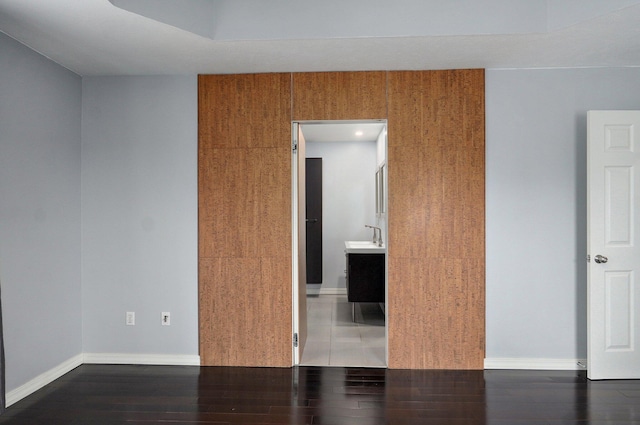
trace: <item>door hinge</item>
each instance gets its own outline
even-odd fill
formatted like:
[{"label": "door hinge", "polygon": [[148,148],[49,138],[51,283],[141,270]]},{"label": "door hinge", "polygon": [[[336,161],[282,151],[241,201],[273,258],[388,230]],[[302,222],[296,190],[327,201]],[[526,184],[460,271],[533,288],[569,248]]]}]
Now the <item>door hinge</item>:
[{"label": "door hinge", "polygon": [[298,146],[297,142],[292,142],[292,151],[293,153],[297,153]]},{"label": "door hinge", "polygon": [[299,342],[298,337],[298,333],[294,333],[293,336],[293,343],[294,347],[298,347]]}]

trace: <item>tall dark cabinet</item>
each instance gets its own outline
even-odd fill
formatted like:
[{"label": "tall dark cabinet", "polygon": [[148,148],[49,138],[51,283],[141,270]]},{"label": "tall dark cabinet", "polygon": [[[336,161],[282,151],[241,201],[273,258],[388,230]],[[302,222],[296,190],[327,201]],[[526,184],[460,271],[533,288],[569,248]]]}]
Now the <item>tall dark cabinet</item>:
[{"label": "tall dark cabinet", "polygon": [[305,165],[306,222],[306,268],[307,284],[321,284],[323,281],[323,247],[322,237],[323,233],[322,206],[322,158],[305,158]]}]

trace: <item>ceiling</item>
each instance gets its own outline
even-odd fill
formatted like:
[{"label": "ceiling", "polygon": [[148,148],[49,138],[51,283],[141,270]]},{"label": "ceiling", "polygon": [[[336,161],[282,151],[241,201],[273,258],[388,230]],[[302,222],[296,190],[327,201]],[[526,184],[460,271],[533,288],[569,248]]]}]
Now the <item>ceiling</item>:
[{"label": "ceiling", "polygon": [[380,133],[386,128],[386,123],[382,122],[351,122],[322,121],[313,123],[302,123],[301,128],[304,138],[307,143],[312,142],[376,142]]},{"label": "ceiling", "polygon": [[[310,37],[281,39],[275,38],[243,40],[209,38],[117,7],[107,0],[0,0],[0,31],[17,40],[81,76],[278,72],[483,68],[612,67],[640,66],[640,2],[628,0],[545,0],[555,4],[568,4],[577,9],[583,5],[599,5],[600,13],[582,17],[551,29],[518,31],[512,28],[495,34],[436,33],[428,35]],[[617,4],[613,11],[602,11],[603,4]],[[262,0],[282,5],[285,0]],[[518,0],[522,8],[528,4],[525,0]],[[532,4],[543,0],[527,0]],[[303,5],[306,0],[293,3]]]}]

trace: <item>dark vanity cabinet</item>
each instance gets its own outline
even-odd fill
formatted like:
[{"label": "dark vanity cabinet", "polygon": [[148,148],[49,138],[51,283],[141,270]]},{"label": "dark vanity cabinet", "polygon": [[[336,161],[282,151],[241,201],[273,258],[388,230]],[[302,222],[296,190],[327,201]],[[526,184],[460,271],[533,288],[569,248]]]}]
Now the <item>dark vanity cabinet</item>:
[{"label": "dark vanity cabinet", "polygon": [[351,253],[346,252],[346,283],[348,302],[377,302],[381,303],[385,301],[385,254]]}]

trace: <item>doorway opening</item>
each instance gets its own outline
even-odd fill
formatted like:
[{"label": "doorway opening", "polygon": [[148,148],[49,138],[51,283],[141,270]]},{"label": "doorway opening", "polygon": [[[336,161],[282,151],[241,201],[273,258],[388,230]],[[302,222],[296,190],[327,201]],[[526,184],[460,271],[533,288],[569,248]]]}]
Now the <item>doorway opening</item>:
[{"label": "doorway opening", "polygon": [[[387,178],[387,120],[369,120],[364,121],[304,121],[292,123],[293,144],[292,167],[292,206],[293,304],[294,364],[299,365],[371,367],[387,367],[386,287],[387,275]],[[365,274],[359,279],[366,292],[354,290],[359,271],[348,264],[361,264],[361,259],[375,258],[379,266],[373,267],[365,263]],[[364,244],[362,248],[356,249],[346,242]],[[321,185],[314,185],[312,180],[319,180]],[[307,164],[314,169],[307,170]],[[310,266],[307,274],[307,261]],[[307,275],[311,283],[307,284]]]}]

